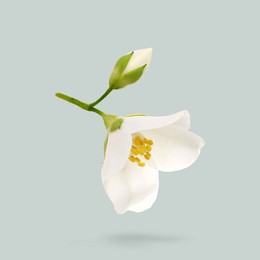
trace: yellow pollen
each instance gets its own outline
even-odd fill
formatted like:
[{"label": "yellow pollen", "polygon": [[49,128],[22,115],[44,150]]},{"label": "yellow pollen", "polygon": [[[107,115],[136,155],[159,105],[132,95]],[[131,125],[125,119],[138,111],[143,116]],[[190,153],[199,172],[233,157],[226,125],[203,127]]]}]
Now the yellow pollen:
[{"label": "yellow pollen", "polygon": [[153,142],[152,140],[146,138],[139,135],[135,135],[132,139],[132,144],[131,151],[129,156],[129,160],[134,163],[137,163],[138,166],[143,167],[145,166],[145,163],[141,159],[150,160],[151,156],[151,153]]},{"label": "yellow pollen", "polygon": [[131,151],[132,154],[134,155],[138,155],[139,153],[139,152],[136,147],[132,146]]},{"label": "yellow pollen", "polygon": [[135,139],[134,138],[133,143],[138,146],[139,146],[139,141]]},{"label": "yellow pollen", "polygon": [[143,139],[141,137],[137,135],[135,138],[135,140],[138,140],[139,141]]},{"label": "yellow pollen", "polygon": [[150,152],[152,148],[151,149],[151,145],[147,144],[146,148],[148,152]]},{"label": "yellow pollen", "polygon": [[152,155],[148,152],[146,152],[146,154],[144,156],[146,160],[150,160],[151,156]]},{"label": "yellow pollen", "polygon": [[140,148],[139,153],[140,155],[144,155],[145,151],[144,149]]},{"label": "yellow pollen", "polygon": [[138,146],[142,144],[141,141],[142,143],[142,138],[141,140],[140,136],[136,136],[133,140],[133,143]]},{"label": "yellow pollen", "polygon": [[141,162],[140,158],[136,157],[135,156],[135,161],[139,163],[140,162]]},{"label": "yellow pollen", "polygon": [[148,140],[147,142],[149,145],[153,145],[153,141],[152,140]]},{"label": "yellow pollen", "polygon": [[129,159],[131,162],[135,162],[135,157],[131,155],[130,157],[129,155]]},{"label": "yellow pollen", "polygon": [[139,161],[138,166],[143,167],[145,166],[145,163],[144,162],[140,162]]}]

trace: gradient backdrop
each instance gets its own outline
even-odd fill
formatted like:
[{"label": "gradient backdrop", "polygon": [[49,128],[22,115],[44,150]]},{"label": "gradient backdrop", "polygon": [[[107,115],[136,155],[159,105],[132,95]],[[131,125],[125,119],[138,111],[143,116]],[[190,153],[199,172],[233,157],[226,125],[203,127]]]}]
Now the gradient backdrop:
[{"label": "gradient backdrop", "polygon": [[[259,181],[259,96],[260,70],[259,1],[222,0],[216,1],[136,1],[94,1],[82,0],[8,1],[0,0],[0,87],[1,91],[0,114],[0,258],[4,260],[21,260],[150,259],[197,259],[201,260],[228,259],[260,259],[259,242]],[[191,115],[192,125],[191,130],[203,137],[207,143],[199,159],[192,167],[177,173],[161,173],[159,196],[153,208],[141,214],[131,213],[117,215],[103,190],[100,175],[103,158],[103,143],[105,136],[105,129],[100,118],[56,98],[54,92],[62,92],[89,102],[93,101],[105,91],[109,76],[116,60],[128,51],[153,46],[154,52],[151,66],[144,77],[136,84],[120,91],[114,92],[98,107],[109,113],[124,115],[131,113],[145,113],[153,115],[164,115],[187,109]]]}]

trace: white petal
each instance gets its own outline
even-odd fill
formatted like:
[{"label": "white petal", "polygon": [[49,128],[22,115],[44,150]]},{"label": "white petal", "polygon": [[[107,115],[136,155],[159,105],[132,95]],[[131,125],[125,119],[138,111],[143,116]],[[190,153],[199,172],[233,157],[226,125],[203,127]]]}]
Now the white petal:
[{"label": "white petal", "polygon": [[102,175],[102,178],[106,179],[108,175],[111,174],[115,173],[119,171],[123,168],[125,164],[128,159],[130,151],[132,144],[132,136],[127,130],[124,123],[123,123],[120,129],[117,130],[109,133],[108,138],[107,146],[102,170],[102,174],[104,172]]},{"label": "white petal", "polygon": [[147,48],[145,49],[135,50],[128,64],[123,73],[124,75],[132,70],[136,69],[147,64],[147,65],[145,68],[146,71],[151,62],[152,52],[152,48]]},{"label": "white petal", "polygon": [[188,112],[189,111],[183,111],[167,116],[140,116],[126,117],[125,116],[124,121],[130,133],[134,133],[163,127],[173,124],[184,129],[189,129],[190,125],[190,116]]},{"label": "white petal", "polygon": [[200,149],[204,146],[204,142],[202,138],[195,134],[191,132],[172,125],[159,129],[151,130],[142,132],[142,134],[148,138],[153,140],[153,145],[151,153],[152,157],[156,164],[159,170],[167,172],[180,170],[188,167],[195,162],[198,157],[200,153]]},{"label": "white petal", "polygon": [[139,212],[143,211],[151,207],[157,197],[158,190],[159,184],[159,175],[157,170],[152,168],[148,166],[140,167],[133,163],[128,161],[123,169],[117,173],[111,175],[105,180],[103,180],[103,185],[106,192],[113,204],[117,213],[122,214],[128,210],[132,211]]}]

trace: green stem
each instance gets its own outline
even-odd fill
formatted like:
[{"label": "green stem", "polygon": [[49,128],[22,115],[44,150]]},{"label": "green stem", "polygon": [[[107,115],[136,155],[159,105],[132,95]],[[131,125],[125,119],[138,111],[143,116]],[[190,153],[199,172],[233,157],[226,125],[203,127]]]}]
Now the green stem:
[{"label": "green stem", "polygon": [[90,106],[88,106],[90,105],[79,100],[66,95],[61,93],[56,93],[55,95],[60,98],[77,106],[78,106],[83,109],[89,111]]},{"label": "green stem", "polygon": [[106,117],[106,114],[100,110],[96,108],[92,107],[90,107],[88,111],[90,111],[100,115],[102,118]]},{"label": "green stem", "polygon": [[[94,107],[89,104],[83,102],[79,100],[66,95],[61,93],[56,93],[55,95],[60,98],[81,108],[88,111],[93,112],[101,116],[102,117],[106,127],[108,129],[111,124],[117,117],[114,115],[107,114],[100,110]],[[109,93],[105,94],[108,95]]]},{"label": "green stem", "polygon": [[94,102],[90,104],[89,105],[90,108],[94,107],[96,105],[102,101],[106,96],[108,96],[113,89],[114,88],[108,88],[104,94]]}]

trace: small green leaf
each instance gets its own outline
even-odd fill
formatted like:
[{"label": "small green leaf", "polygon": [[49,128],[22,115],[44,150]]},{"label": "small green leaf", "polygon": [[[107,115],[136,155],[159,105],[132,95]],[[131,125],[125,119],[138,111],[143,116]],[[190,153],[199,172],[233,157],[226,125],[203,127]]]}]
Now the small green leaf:
[{"label": "small green leaf", "polygon": [[109,128],[109,131],[112,132],[116,131],[118,128],[119,130],[123,122],[123,118],[117,118],[111,125]]},{"label": "small green leaf", "polygon": [[134,53],[135,52],[132,52],[123,56],[117,61],[115,65],[112,73],[109,80],[109,86],[112,88],[116,85],[118,81],[121,77],[121,75],[125,69],[131,58]]},{"label": "small green leaf", "polygon": [[144,65],[138,68],[131,71],[124,75],[123,76],[118,82],[116,86],[116,89],[119,89],[131,84],[132,84],[139,80],[141,77],[147,64]]}]

